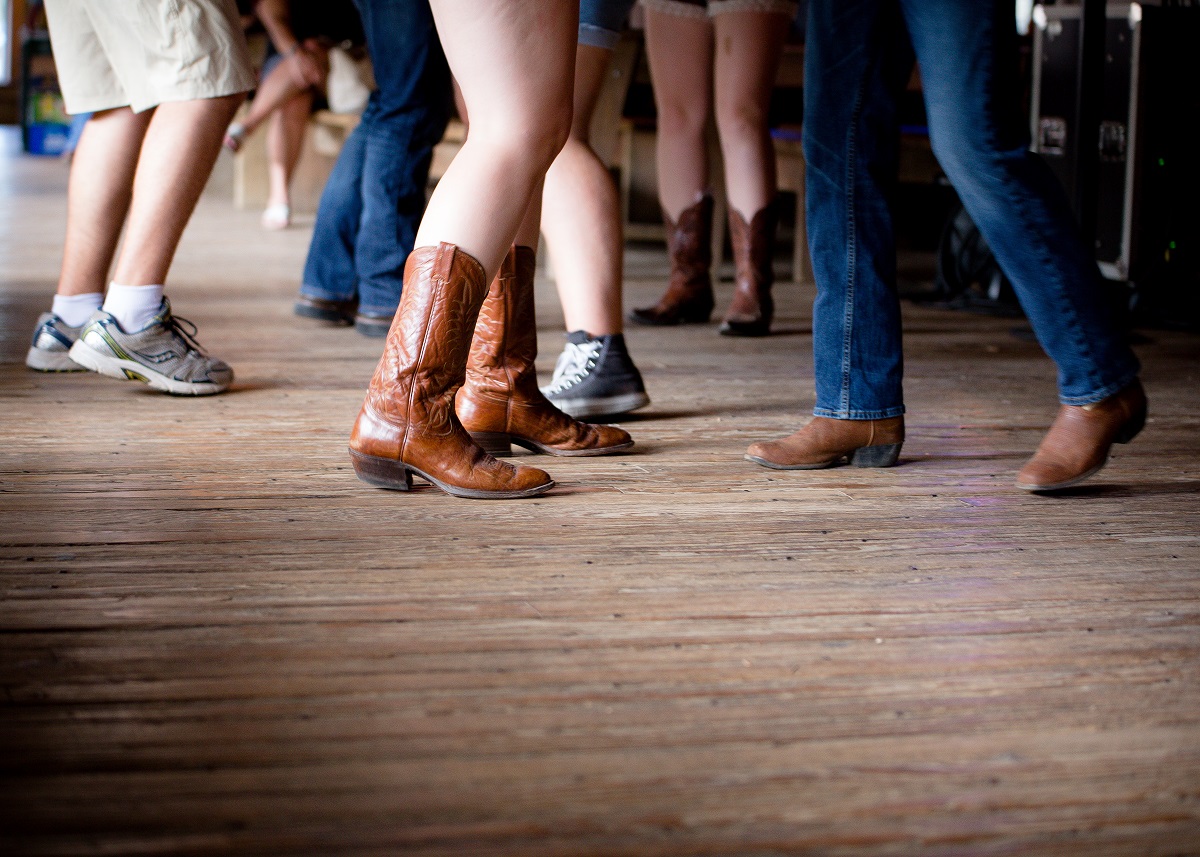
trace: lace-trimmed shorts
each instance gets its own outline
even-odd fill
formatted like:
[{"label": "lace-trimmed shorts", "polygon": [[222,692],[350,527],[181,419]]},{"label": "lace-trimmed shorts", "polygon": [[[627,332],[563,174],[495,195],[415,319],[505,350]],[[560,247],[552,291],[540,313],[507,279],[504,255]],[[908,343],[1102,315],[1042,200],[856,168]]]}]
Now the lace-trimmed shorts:
[{"label": "lace-trimmed shorts", "polygon": [[685,17],[704,18],[711,17],[728,12],[755,12],[781,14],[793,19],[798,12],[799,4],[794,0],[642,0],[644,7],[655,12]]},{"label": "lace-trimmed shorts", "polygon": [[138,113],[162,103],[224,96],[250,90],[255,84],[248,51],[234,0],[46,0],[45,6],[57,69],[66,107],[70,113],[85,113],[128,106]]}]

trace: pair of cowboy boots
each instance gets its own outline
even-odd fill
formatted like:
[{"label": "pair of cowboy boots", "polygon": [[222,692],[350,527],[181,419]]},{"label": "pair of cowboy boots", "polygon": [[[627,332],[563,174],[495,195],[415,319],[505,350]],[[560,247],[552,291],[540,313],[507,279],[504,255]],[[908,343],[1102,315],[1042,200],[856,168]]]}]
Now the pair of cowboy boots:
[{"label": "pair of cowboy boots", "polygon": [[533,288],[535,255],[529,247],[513,247],[489,288],[479,262],[450,243],[415,249],[407,261],[400,305],[350,438],[350,455],[357,475],[370,485],[408,491],[414,474],[454,496],[478,499],[510,499],[536,496],[552,488],[555,482],[541,469],[504,462],[494,456],[510,452],[513,443],[547,454],[577,456],[608,454],[629,448],[634,441],[622,429],[579,422],[562,413],[542,396],[535,381],[536,337]]},{"label": "pair of cowboy boots", "polygon": [[[1035,454],[1023,467],[1016,480],[1017,487],[1032,492],[1053,492],[1074,487],[1102,469],[1107,462],[1113,444],[1128,444],[1144,428],[1148,408],[1146,395],[1140,381],[1135,379],[1118,392],[1094,404],[1082,406],[1061,405],[1057,416]],[[899,416],[884,419],[856,420],[815,417],[805,426],[788,437],[751,444],[745,455],[746,460],[777,470],[819,469],[846,463],[860,467],[890,467],[896,463],[905,438],[904,417]]]},{"label": "pair of cowboy boots", "polygon": [[[655,306],[632,310],[630,319],[641,324],[662,326],[689,323],[707,323],[715,304],[711,279],[713,199],[707,195],[682,212],[677,222],[664,213],[671,270],[668,288]],[[722,334],[732,336],[763,336],[768,335],[774,311],[772,265],[776,228],[776,213],[774,204],[768,204],[747,222],[739,212],[729,207],[730,240],[734,255],[736,274],[734,297],[718,331]]]}]

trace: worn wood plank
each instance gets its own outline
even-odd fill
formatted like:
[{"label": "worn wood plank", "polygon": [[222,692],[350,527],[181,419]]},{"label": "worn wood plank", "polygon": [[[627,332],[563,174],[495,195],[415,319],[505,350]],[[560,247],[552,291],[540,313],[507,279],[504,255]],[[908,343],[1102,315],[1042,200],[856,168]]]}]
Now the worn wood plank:
[{"label": "worn wood plank", "polygon": [[[500,855],[1200,855],[1200,337],[1186,332],[1147,330],[1139,349],[1152,408],[1148,428],[1089,485],[1059,499],[1027,496],[1010,484],[1055,411],[1053,371],[1035,345],[1011,334],[1017,321],[905,305],[909,436],[900,468],[773,473],[740,460],[748,442],[792,431],[812,408],[810,286],[780,285],[778,336],[746,341],[717,337],[712,327],[627,331],[655,405],[624,422],[639,443],[631,455],[587,460],[524,458],[549,469],[561,487],[536,501],[477,503],[422,489],[407,495],[368,489],[352,476],[344,442],[382,344],[290,315],[307,228],[266,235],[215,186],[190,226],[173,272],[172,301],[239,375],[231,394],[190,402],[89,375],[37,376],[21,366],[28,333],[54,285],[64,214],[65,165],[0,156],[0,848],[5,854]],[[628,248],[628,303],[642,305],[662,290],[665,259],[656,246]],[[548,371],[562,342],[551,282],[539,281],[541,364]]]}]

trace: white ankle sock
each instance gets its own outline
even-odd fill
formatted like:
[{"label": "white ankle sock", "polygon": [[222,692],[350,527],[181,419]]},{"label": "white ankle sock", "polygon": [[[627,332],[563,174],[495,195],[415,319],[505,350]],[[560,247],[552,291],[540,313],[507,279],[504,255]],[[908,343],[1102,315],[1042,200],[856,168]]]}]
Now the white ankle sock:
[{"label": "white ankle sock", "polygon": [[160,311],[164,289],[164,285],[129,286],[111,283],[103,304],[104,310],[113,315],[126,333],[136,332],[146,327]]},{"label": "white ankle sock", "polygon": [[105,296],[99,292],[74,295],[55,295],[50,311],[62,319],[64,323],[72,327],[80,327],[102,304]]}]

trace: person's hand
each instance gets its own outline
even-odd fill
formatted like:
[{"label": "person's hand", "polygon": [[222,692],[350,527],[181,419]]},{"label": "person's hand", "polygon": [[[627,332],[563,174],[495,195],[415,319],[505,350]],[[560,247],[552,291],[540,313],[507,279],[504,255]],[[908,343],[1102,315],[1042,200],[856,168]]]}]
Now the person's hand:
[{"label": "person's hand", "polygon": [[324,77],[324,72],[321,64],[316,56],[303,44],[297,44],[286,60],[290,72],[297,85],[303,88],[322,85]]}]

